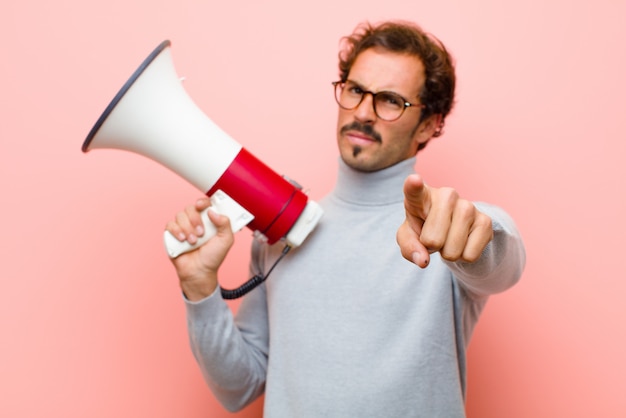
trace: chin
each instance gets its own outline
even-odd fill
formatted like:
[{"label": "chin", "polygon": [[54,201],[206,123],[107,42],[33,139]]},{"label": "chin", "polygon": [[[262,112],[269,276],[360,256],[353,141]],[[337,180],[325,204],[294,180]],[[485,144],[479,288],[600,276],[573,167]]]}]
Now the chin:
[{"label": "chin", "polygon": [[365,172],[371,172],[376,171],[380,169],[377,165],[366,159],[353,156],[354,155],[347,155],[349,156],[342,155],[342,159],[344,163],[353,169],[358,171]]}]

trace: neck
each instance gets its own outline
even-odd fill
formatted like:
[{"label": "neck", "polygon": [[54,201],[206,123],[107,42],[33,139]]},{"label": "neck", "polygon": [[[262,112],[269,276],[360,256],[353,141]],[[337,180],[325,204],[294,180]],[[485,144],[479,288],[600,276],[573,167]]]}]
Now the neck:
[{"label": "neck", "polygon": [[356,170],[347,165],[343,160],[339,159],[339,167],[337,181],[333,194],[340,199],[350,203],[355,203],[367,205],[381,205],[403,201],[404,198],[403,189],[404,180],[409,174],[414,173],[414,166],[417,158],[413,157],[386,168],[373,172],[364,172]]}]

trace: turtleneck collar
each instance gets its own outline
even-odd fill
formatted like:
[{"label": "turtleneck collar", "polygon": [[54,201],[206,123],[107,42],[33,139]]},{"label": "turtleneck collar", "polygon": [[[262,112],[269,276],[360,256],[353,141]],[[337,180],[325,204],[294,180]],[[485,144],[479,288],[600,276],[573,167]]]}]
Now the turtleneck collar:
[{"label": "turtleneck collar", "polygon": [[399,202],[404,200],[403,189],[404,179],[410,174],[415,173],[414,168],[416,161],[416,157],[412,157],[382,170],[371,172],[364,172],[358,171],[350,167],[339,157],[339,167],[336,185],[332,193],[337,198],[344,201],[355,204],[375,206]]}]

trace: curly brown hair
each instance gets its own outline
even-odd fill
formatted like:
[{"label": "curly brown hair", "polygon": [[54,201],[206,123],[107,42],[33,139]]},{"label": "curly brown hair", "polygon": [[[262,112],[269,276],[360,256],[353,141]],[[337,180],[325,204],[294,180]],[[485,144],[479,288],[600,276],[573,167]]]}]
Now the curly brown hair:
[{"label": "curly brown hair", "polygon": [[441,41],[432,35],[424,31],[417,25],[411,22],[399,21],[388,21],[376,25],[366,22],[359,24],[352,34],[341,39],[343,43],[339,53],[339,75],[342,82],[347,80],[351,67],[360,53],[370,48],[380,47],[392,52],[410,54],[418,57],[422,62],[425,69],[425,82],[419,94],[420,101],[425,107],[422,112],[420,121],[434,114],[441,114],[441,122],[433,137],[442,135],[445,118],[453,108],[456,79],[453,59]]}]

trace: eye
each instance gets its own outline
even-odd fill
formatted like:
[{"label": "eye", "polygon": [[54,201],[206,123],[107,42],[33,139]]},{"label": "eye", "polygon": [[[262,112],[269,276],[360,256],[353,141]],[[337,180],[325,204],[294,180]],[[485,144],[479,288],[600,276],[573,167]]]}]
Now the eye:
[{"label": "eye", "polygon": [[357,85],[353,84],[347,84],[345,88],[346,88],[347,92],[348,92],[355,95],[361,95],[364,93],[363,92],[362,88]]},{"label": "eye", "polygon": [[388,106],[386,107],[402,108],[404,105],[404,101],[398,94],[383,92],[377,93],[377,102],[381,105]]}]

